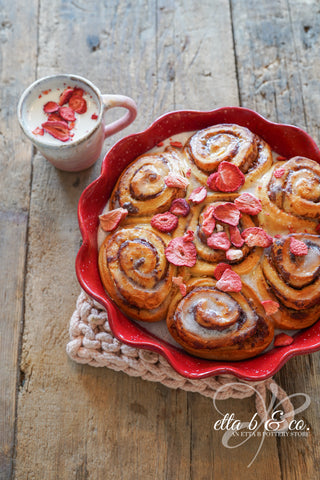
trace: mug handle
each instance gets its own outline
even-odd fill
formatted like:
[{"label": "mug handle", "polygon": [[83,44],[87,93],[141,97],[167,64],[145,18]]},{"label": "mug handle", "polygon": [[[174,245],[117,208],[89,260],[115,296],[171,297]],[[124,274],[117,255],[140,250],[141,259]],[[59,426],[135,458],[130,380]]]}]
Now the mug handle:
[{"label": "mug handle", "polygon": [[133,122],[137,115],[137,106],[134,100],[129,97],[122,95],[103,94],[102,99],[104,106],[104,113],[111,108],[118,107],[122,107],[128,110],[121,118],[104,127],[104,138],[112,135],[123,129]]}]

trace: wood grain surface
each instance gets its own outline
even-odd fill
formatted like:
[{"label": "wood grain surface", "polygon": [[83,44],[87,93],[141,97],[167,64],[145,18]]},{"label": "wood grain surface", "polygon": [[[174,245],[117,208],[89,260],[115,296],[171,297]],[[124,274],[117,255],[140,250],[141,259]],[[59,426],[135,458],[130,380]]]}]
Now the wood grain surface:
[{"label": "wood grain surface", "polygon": [[[83,189],[99,175],[103,155],[122,135],[143,130],[160,114],[180,108],[209,110],[224,105],[240,105],[254,109],[269,119],[301,126],[320,143],[320,59],[319,54],[320,2],[308,0],[206,0],[199,2],[188,0],[108,0],[102,1],[0,0],[0,76],[1,80],[0,133],[1,158],[0,163],[0,296],[2,309],[0,330],[0,479],[7,480],[106,480],[215,480],[224,478],[290,480],[320,478],[319,371],[319,353],[290,360],[274,378],[289,394],[304,393],[310,396],[312,404],[297,418],[303,418],[310,428],[308,437],[267,437],[252,465],[248,468],[259,447],[259,439],[253,438],[232,450],[222,444],[223,432],[214,430],[214,422],[221,418],[210,400],[200,395],[172,389],[104,368],[98,369],[73,363],[66,355],[65,348],[68,341],[68,325],[80,289],[75,275],[74,262],[81,240],[77,219],[77,204]],[[16,116],[16,106],[20,93],[36,78],[62,72],[80,74],[95,83],[103,93],[119,93],[133,97],[137,101],[139,113],[135,122],[124,131],[106,140],[102,155],[93,168],[80,173],[67,173],[56,170],[33,148],[20,131]],[[218,401],[220,410],[244,421],[249,421],[255,412],[254,399]],[[107,115],[110,120],[118,116],[118,111]]]}]

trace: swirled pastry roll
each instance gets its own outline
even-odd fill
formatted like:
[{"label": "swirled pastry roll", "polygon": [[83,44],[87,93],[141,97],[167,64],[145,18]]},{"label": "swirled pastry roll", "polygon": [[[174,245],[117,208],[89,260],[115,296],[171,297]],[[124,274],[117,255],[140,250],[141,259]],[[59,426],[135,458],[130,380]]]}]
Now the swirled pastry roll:
[{"label": "swirled pastry roll", "polygon": [[167,188],[165,181],[165,177],[170,173],[175,173],[184,174],[185,167],[181,161],[179,153],[172,148],[160,153],[153,153],[145,154],[139,157],[127,167],[121,175],[113,191],[110,201],[110,205],[111,209],[122,207],[128,210],[130,216],[142,217],[143,216],[149,216],[167,211],[174,199],[185,196],[185,190],[181,188]]},{"label": "swirled pastry roll", "polygon": [[[275,323],[275,327],[286,329],[297,329],[304,328],[316,322],[320,317],[320,237],[315,235],[307,234],[293,234],[275,240],[273,244],[267,251],[256,275],[257,284],[262,298],[274,300],[279,303],[280,307],[278,312],[272,316]],[[290,249],[290,243],[292,237],[303,242],[308,248],[308,253],[305,255],[294,255]]]},{"label": "swirled pastry roll", "polygon": [[201,184],[206,185],[207,179],[210,174],[216,171],[219,165],[223,161],[231,162],[239,168],[246,177],[245,186],[249,186],[272,166],[272,153],[270,147],[259,137],[244,127],[232,124],[223,124],[213,126],[197,132],[190,138],[187,144],[187,150],[190,156],[191,168],[193,174]]},{"label": "swirled pastry roll", "polygon": [[178,293],[173,299],[168,311],[167,320],[168,329],[172,336],[185,350],[194,355],[204,358],[218,360],[239,360],[253,357],[260,353],[271,343],[273,336],[273,325],[271,320],[265,317],[263,309],[256,295],[248,286],[243,285],[241,293],[229,293],[218,290],[215,286],[216,282],[210,278],[200,278],[187,281],[187,293],[184,297]]},{"label": "swirled pastry roll", "polygon": [[285,162],[278,162],[264,177],[257,191],[262,203],[262,211],[259,215],[259,220],[262,225],[268,229],[276,231],[280,229],[303,231],[314,233],[317,223],[320,218],[320,165],[315,161],[302,157],[295,157]]},{"label": "swirled pastry roll", "polygon": [[[231,264],[234,271],[239,274],[245,274],[251,271],[260,259],[263,249],[258,247],[249,247],[241,237],[242,231],[247,228],[256,227],[251,215],[243,214],[242,215],[236,228],[215,220],[215,226],[212,234],[224,232],[230,241],[230,248],[237,251],[237,256],[233,259],[227,259],[227,252],[222,249],[211,248],[207,243],[208,239],[204,226],[206,214],[212,206],[219,205],[220,202],[206,204],[204,203],[193,207],[192,218],[187,228],[195,232],[194,241],[198,257],[195,266],[189,269],[191,275],[195,275],[200,276],[204,275],[213,276],[214,269],[218,263],[222,262]],[[235,245],[231,242],[235,242]]]},{"label": "swirled pastry roll", "polygon": [[105,239],[99,250],[99,269],[102,282],[107,292],[124,313],[134,319],[154,322],[165,318],[170,299],[174,291],[172,279],[176,272],[176,267],[168,262],[165,256],[165,248],[168,240],[166,235],[154,231],[150,228],[133,227],[119,229]]}]

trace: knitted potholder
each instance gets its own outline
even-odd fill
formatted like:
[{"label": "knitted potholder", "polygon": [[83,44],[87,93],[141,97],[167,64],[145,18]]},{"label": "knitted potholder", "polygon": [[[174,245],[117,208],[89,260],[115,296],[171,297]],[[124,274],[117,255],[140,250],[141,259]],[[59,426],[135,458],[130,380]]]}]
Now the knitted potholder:
[{"label": "knitted potholder", "polygon": [[263,381],[251,382],[240,380],[232,375],[225,374],[201,379],[188,379],[177,373],[169,364],[165,358],[158,354],[147,350],[136,348],[126,345],[115,338],[110,328],[106,311],[102,306],[82,291],[77,299],[76,308],[71,318],[69,327],[70,339],[66,349],[69,357],[77,363],[86,364],[96,367],[107,367],[116,371],[122,371],[131,376],[140,377],[146,380],[159,382],[170,388],[178,388],[192,392],[197,392],[207,397],[218,400],[230,398],[242,399],[255,395],[256,410],[262,421],[266,421],[272,412],[266,407],[266,398],[268,389],[281,404],[285,420],[289,423],[294,417],[294,408],[285,391],[271,378]]}]

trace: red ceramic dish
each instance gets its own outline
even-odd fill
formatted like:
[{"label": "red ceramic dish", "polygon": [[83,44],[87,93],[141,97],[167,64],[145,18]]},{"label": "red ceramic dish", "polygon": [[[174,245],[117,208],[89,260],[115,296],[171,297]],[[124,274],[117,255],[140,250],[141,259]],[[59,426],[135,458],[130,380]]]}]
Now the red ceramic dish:
[{"label": "red ceramic dish", "polygon": [[233,374],[241,379],[252,380],[262,380],[274,375],[289,358],[296,355],[310,353],[320,349],[320,320],[312,326],[295,335],[293,343],[288,346],[275,348],[255,358],[236,362],[214,361],[197,358],[156,337],[139,325],[124,316],[106,294],[101,282],[98,269],[97,228],[99,223],[98,217],[105,205],[120,174],[126,166],[138,156],[144,153],[166,138],[182,132],[199,130],[215,124],[226,123],[234,123],[248,128],[263,138],[273,150],[287,158],[299,155],[307,157],[320,163],[320,150],[309,135],[295,126],[272,123],[253,111],[238,107],[228,107],[206,112],[196,111],[179,111],[168,113],[159,118],[145,131],[125,137],[113,146],[104,159],[100,176],[84,190],[79,202],[78,214],[83,243],[76,258],[76,271],[78,279],[83,289],[106,308],[111,329],[118,339],[131,346],[151,350],[163,355],[177,372],[186,377],[196,379],[224,373]]}]

